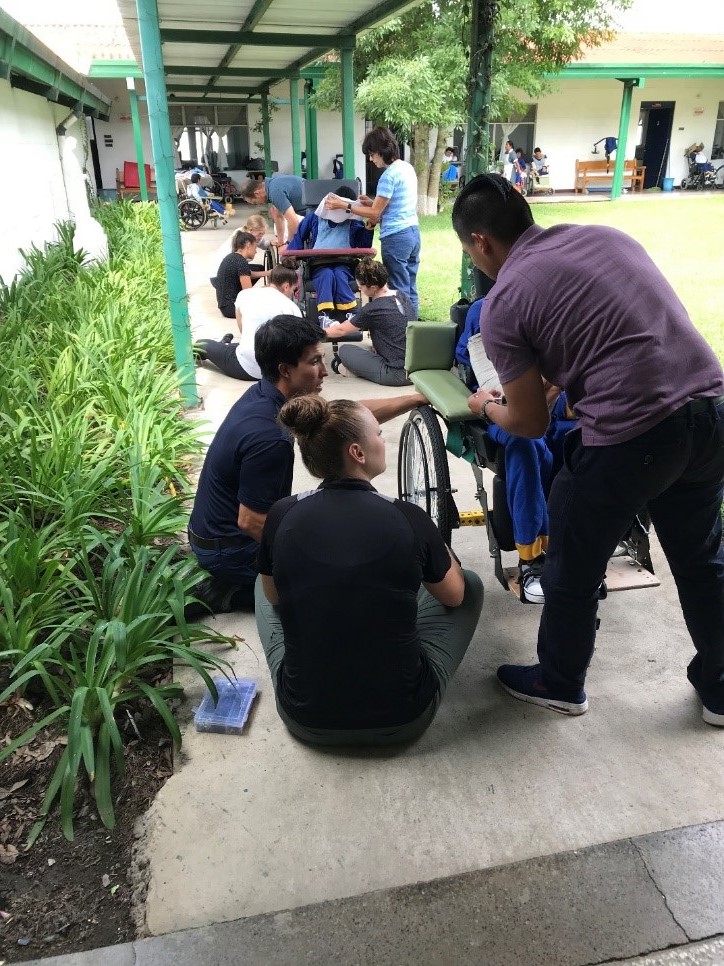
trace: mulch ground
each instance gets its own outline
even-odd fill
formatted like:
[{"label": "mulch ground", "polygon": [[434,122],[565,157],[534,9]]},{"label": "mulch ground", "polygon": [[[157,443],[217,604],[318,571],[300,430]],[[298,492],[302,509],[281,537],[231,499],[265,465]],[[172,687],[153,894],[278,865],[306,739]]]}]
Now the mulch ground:
[{"label": "mulch ground", "polygon": [[[131,874],[134,826],[172,772],[172,750],[167,734],[154,716],[135,715],[135,724],[127,714],[122,731],[126,745],[126,779],[114,781],[116,828],[107,830],[97,817],[92,796],[81,787],[76,794],[75,842],[67,842],[60,828],[57,808],[53,811],[39,839],[29,851],[24,850],[28,834],[36,820],[45,790],[65,744],[60,730],[47,729],[0,765],[0,964],[74,952],[132,940],[135,936],[133,905],[143,899],[145,884]],[[6,745],[46,712],[22,700],[0,706],[0,746]]]}]

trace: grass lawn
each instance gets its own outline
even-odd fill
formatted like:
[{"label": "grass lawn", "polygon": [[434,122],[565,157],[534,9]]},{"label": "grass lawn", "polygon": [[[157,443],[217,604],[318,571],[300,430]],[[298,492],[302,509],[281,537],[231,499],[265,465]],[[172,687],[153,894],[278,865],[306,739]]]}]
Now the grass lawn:
[{"label": "grass lawn", "polygon": [[[604,224],[627,232],[643,244],[688,309],[693,321],[724,362],[724,191],[682,197],[678,196],[604,203],[536,204],[532,206],[536,222],[546,227],[559,223]],[[459,298],[461,250],[451,226],[449,208],[440,215],[421,217],[422,251],[419,278],[420,314],[423,319],[448,319],[450,306]]]}]

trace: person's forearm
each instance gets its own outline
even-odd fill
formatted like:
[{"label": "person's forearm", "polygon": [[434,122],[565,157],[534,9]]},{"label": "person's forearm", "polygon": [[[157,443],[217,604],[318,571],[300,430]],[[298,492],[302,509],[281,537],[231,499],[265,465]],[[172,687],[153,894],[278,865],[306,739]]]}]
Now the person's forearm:
[{"label": "person's forearm", "polygon": [[286,238],[286,221],[283,215],[279,212],[275,210],[273,217],[275,228],[276,237],[283,243]]},{"label": "person's forearm", "polygon": [[494,424],[513,435],[534,439],[539,438],[545,434],[549,420],[549,414],[547,408],[545,412],[546,416],[545,422],[537,417],[533,420],[528,416],[523,418],[516,412],[514,407],[493,401],[486,406],[485,414]]},{"label": "person's forearm", "polygon": [[401,396],[370,400],[361,400],[361,404],[370,410],[378,421],[382,423],[406,413],[419,406],[427,404],[427,398],[419,392]]}]

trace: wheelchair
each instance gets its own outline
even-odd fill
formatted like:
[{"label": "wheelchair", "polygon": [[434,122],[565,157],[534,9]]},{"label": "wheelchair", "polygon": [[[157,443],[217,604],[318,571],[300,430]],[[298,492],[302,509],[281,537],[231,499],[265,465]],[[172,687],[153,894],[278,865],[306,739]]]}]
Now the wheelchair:
[{"label": "wheelchair", "polygon": [[[489,551],[499,583],[523,602],[517,567],[504,567],[502,553],[516,550],[512,523],[506,495],[504,449],[491,439],[483,422],[468,410],[467,401],[471,391],[462,379],[452,371],[458,328],[454,323],[413,323],[408,324],[405,367],[414,385],[430,402],[411,412],[401,431],[398,455],[398,494],[400,499],[417,504],[429,514],[447,544],[451,545],[452,531],[462,526],[486,526]],[[599,594],[603,597],[609,591],[657,586],[660,582],[655,576],[650,554],[648,514],[641,511],[607,567],[606,579]],[[482,509],[460,512],[456,505],[449,472],[448,451],[469,461],[474,478],[476,499]],[[488,496],[483,470],[492,474],[491,500]]]},{"label": "wheelchair", "polygon": [[700,190],[717,187],[717,172],[713,170],[707,170],[708,166],[697,162],[687,155],[688,167],[688,176],[682,179],[681,184],[681,190]]},{"label": "wheelchair", "polygon": [[210,201],[220,199],[212,198],[198,200],[183,193],[178,187],[178,213],[181,226],[183,230],[197,230],[210,222],[214,228],[218,227],[219,218],[224,220],[224,216],[211,208]]},{"label": "wheelchair", "polygon": [[[364,256],[375,257],[377,253],[373,247],[368,249],[308,249],[290,252],[289,257],[295,258],[300,263],[300,280],[297,300],[304,317],[319,325],[316,289],[311,277],[314,269],[330,265],[346,265],[352,273],[351,289],[358,292],[354,274],[357,264]],[[361,192],[361,182],[357,179],[335,179],[304,181],[302,193],[302,211],[304,215],[314,211],[327,194],[336,192],[339,187],[344,185],[355,191],[358,196]],[[338,373],[341,362],[338,352],[339,343],[359,342],[363,340],[363,333],[361,332],[330,339],[333,355],[331,366],[333,372]]]}]

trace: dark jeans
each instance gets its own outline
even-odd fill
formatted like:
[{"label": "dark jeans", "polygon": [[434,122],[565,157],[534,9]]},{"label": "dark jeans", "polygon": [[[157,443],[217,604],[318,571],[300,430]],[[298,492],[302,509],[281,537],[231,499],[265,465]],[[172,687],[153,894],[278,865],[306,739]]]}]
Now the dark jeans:
[{"label": "dark jeans", "polygon": [[236,355],[237,343],[224,343],[213,340],[199,340],[196,344],[202,354],[201,358],[210,362],[223,373],[235,379],[246,381],[258,381],[257,377],[248,374],[240,364]]},{"label": "dark jeans", "polygon": [[724,700],[724,553],[720,512],[724,490],[724,401],[694,400],[645,433],[623,444],[601,447],[584,447],[579,429],[566,435],[563,467],[554,480],[549,499],[550,541],[542,578],[545,599],[538,637],[538,654],[547,686],[571,697],[582,687],[594,647],[598,592],[609,558],[635,516],[646,504],[676,584],[686,624],[697,652],[691,666],[701,690],[717,701]]},{"label": "dark jeans", "polygon": [[381,241],[381,259],[388,273],[390,289],[401,291],[409,296],[415,313],[415,318],[418,318],[419,302],[416,282],[420,260],[420,234],[418,226],[414,226],[384,237]]}]

